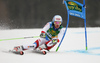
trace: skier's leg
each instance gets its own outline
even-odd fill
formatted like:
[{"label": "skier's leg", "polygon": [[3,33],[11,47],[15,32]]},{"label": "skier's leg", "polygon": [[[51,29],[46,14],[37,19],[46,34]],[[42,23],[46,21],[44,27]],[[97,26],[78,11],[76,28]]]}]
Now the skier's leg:
[{"label": "skier's leg", "polygon": [[46,44],[44,43],[48,41],[44,38],[39,38],[41,39],[37,39],[33,44],[27,45],[23,45],[23,49],[25,50],[29,49],[33,49],[33,50],[37,48],[43,44]]},{"label": "skier's leg", "polygon": [[37,39],[33,44],[25,45],[14,47],[14,49],[13,50],[17,52],[18,50],[18,52],[21,51],[27,50],[30,49],[34,50],[40,46],[41,45],[45,43],[46,42],[48,41],[44,38],[39,38],[41,39]]},{"label": "skier's leg", "polygon": [[39,46],[39,39],[37,39],[33,44],[23,45],[23,49],[25,50],[29,49],[33,49],[33,50],[37,47]]},{"label": "skier's leg", "polygon": [[[49,51],[52,48],[57,44],[57,42],[59,42],[59,40],[56,41],[55,40],[53,41],[53,40],[49,40],[49,41],[45,42],[45,44],[42,45],[39,47],[40,50],[46,49],[45,50]],[[55,41],[55,42],[54,41]]]}]

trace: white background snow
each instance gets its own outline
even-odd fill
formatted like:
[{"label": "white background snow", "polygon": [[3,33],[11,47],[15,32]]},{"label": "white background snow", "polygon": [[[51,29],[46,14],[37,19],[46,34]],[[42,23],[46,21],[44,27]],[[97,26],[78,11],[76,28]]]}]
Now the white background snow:
[{"label": "white background snow", "polygon": [[[0,63],[100,63],[100,28],[98,27],[94,28],[87,28],[87,39],[88,49],[86,52],[85,47],[85,39],[84,28],[68,28],[66,34],[66,35],[58,51],[59,52],[55,52],[56,48],[57,48],[58,44],[45,55],[44,55],[37,53],[33,52],[30,50],[25,51],[25,54],[23,55],[17,55],[12,53],[8,53],[8,50],[13,48],[15,46],[23,45],[28,44],[32,44],[37,38],[22,39],[16,40],[12,40],[0,41]],[[0,30],[0,39],[6,39],[13,38],[26,37],[35,36],[39,36],[41,29],[13,29],[11,30]]]}]

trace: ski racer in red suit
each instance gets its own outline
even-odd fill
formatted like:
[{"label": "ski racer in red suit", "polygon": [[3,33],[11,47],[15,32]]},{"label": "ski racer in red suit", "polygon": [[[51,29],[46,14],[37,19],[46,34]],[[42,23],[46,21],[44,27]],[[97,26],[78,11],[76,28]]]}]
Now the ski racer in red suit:
[{"label": "ski racer in red suit", "polygon": [[[48,50],[48,51],[52,48],[59,42],[60,42],[63,36],[64,32],[63,26],[61,25],[62,23],[62,17],[59,15],[55,15],[52,20],[52,21],[47,23],[42,30],[40,36],[40,38],[36,40],[33,44],[20,46],[16,47],[15,46],[13,50],[17,52],[17,51],[21,51],[31,49],[37,50],[35,49],[39,48],[39,50],[44,50],[42,49]],[[41,45],[44,45],[46,47],[41,47]]]}]

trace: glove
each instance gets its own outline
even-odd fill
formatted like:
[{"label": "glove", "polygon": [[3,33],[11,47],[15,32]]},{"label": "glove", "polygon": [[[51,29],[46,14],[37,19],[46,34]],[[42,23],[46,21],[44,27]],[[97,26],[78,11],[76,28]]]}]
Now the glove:
[{"label": "glove", "polygon": [[46,36],[44,31],[41,31],[40,37],[43,38],[47,37]]},{"label": "glove", "polygon": [[56,42],[59,42],[59,39],[52,39],[52,42],[54,45],[58,43]]}]

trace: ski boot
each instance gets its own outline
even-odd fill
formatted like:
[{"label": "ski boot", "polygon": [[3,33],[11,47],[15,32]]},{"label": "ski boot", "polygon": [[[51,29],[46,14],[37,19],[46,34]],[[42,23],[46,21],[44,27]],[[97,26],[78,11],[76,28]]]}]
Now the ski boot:
[{"label": "ski boot", "polygon": [[12,53],[23,55],[24,54],[23,49],[24,51],[23,46],[17,46],[16,48],[15,46],[13,50],[9,50],[9,52],[14,52]]},{"label": "ski boot", "polygon": [[42,54],[46,55],[47,54],[46,50],[40,47],[39,46],[39,50],[43,53]]}]

